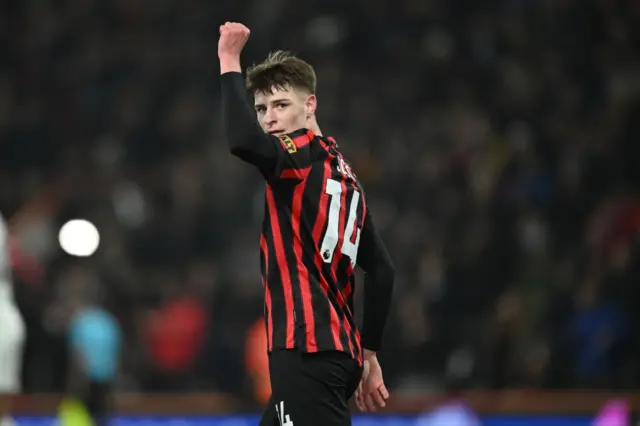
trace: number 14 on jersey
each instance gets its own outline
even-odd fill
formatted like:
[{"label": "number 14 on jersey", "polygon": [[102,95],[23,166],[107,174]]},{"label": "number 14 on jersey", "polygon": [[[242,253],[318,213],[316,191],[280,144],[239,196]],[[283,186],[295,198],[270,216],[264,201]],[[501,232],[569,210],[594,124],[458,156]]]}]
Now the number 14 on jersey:
[{"label": "number 14 on jersey", "polygon": [[[340,234],[339,230],[340,222],[340,213],[342,209],[342,185],[339,181],[332,179],[328,179],[326,183],[326,187],[325,191],[331,198],[328,216],[327,228],[322,243],[320,252],[325,263],[331,263],[339,241]],[[342,244],[340,248],[342,254],[349,257],[353,267],[355,267],[360,239],[361,229],[356,227],[358,205],[360,201],[360,193],[355,189],[353,195],[350,205],[348,217],[344,231],[344,235]],[[356,232],[355,242],[351,242],[351,237],[354,232],[354,227]]]}]

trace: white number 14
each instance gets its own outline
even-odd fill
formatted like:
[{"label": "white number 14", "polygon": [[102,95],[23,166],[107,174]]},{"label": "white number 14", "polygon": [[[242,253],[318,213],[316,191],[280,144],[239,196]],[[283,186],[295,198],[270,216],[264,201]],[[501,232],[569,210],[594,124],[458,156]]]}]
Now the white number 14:
[{"label": "white number 14", "polygon": [[[326,183],[326,193],[331,196],[328,218],[327,229],[322,243],[320,252],[325,263],[331,263],[339,238],[339,229],[340,215],[342,200],[342,186],[340,182],[329,178]],[[351,260],[352,266],[355,266],[360,238],[361,230],[357,227],[355,243],[350,242],[356,225],[358,203],[360,199],[360,193],[355,190],[351,201],[347,222],[344,231],[343,242],[341,248],[341,254],[348,256]]]}]

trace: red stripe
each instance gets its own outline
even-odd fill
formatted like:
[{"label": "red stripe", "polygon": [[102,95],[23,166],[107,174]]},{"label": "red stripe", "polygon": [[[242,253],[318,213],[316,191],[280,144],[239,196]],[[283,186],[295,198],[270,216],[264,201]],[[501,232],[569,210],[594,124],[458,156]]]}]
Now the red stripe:
[{"label": "red stripe", "polygon": [[[318,140],[324,149],[327,153],[329,157],[328,157],[327,161],[331,161],[335,156],[331,153],[328,146],[325,141],[320,138]],[[325,178],[328,178],[326,175]]]},{"label": "red stripe", "polygon": [[[337,336],[334,332],[334,337],[337,337],[337,341],[340,342],[339,336],[339,332],[341,328],[345,329],[350,350],[352,356],[355,356],[350,334],[351,328],[346,318],[346,315],[343,315],[342,322],[343,320],[344,328],[339,323],[336,326],[338,332]],[[335,157],[331,152],[327,144],[321,139],[319,141],[329,156],[325,165],[325,169],[328,168],[328,176],[327,174],[327,170],[325,170],[325,180],[331,176],[331,162]],[[332,270],[332,279],[337,284],[336,270],[343,253],[337,250],[333,258],[331,272]],[[336,297],[338,305],[344,312],[345,308],[348,309],[345,298],[338,288],[336,291]],[[346,194],[346,188],[345,177],[342,175],[342,206],[345,206]],[[345,216],[348,209],[345,209],[340,217],[339,232],[342,234],[345,224]],[[344,240],[344,235],[339,235],[338,243],[337,247],[339,247]],[[335,314],[335,319],[339,321],[338,315],[332,305],[331,307],[332,313]],[[351,287],[349,282],[348,282],[344,292],[351,292]],[[326,212],[326,207],[322,210]],[[339,345],[343,348],[341,344]]]},{"label": "red stripe", "polygon": [[271,351],[273,347],[273,327],[272,306],[271,297],[269,287],[265,285],[265,301],[268,311],[268,315],[267,319],[268,321],[267,326],[268,346],[268,350]]},{"label": "red stripe", "polygon": [[311,170],[312,166],[310,166],[300,169],[287,168],[282,171],[280,177],[282,179],[297,179],[302,180],[307,177]]},{"label": "red stripe", "polygon": [[310,285],[308,271],[303,262],[303,249],[300,232],[303,197],[306,185],[306,181],[302,181],[296,188],[294,192],[292,207],[292,225],[294,233],[294,250],[298,272],[298,276],[303,307],[303,312],[306,329],[305,330],[305,336],[307,351],[316,352],[318,348],[315,333],[315,322],[313,313],[312,298]]},{"label": "red stripe", "polygon": [[[313,239],[315,244],[319,247],[322,236],[323,229],[327,220],[329,197],[326,193],[326,182],[331,176],[331,156],[324,162],[324,170],[323,185],[320,200],[318,213],[313,230]],[[327,281],[322,273],[324,262],[322,258],[322,254],[318,251],[315,260],[316,266],[319,272],[319,277],[321,286],[324,292],[327,297],[327,301],[329,305],[330,319],[330,325],[334,344],[337,350],[342,351],[343,347],[340,338],[340,331],[341,327],[339,318],[335,309],[328,298],[329,286]]]},{"label": "red stripe", "polygon": [[286,317],[286,349],[294,348],[295,344],[294,335],[294,306],[293,301],[291,279],[288,268],[285,253],[284,245],[276,207],[272,189],[270,185],[267,185],[266,196],[272,228],[276,260],[280,272],[285,301]]},{"label": "red stripe", "polygon": [[345,289],[343,293],[345,301],[347,299],[348,299],[351,294],[352,290],[350,283],[349,283]]},{"label": "red stripe", "polygon": [[294,145],[299,149],[305,146],[311,142],[315,137],[315,135],[312,131],[308,130],[306,133],[301,135],[294,138],[293,139]]},{"label": "red stripe", "polygon": [[262,252],[264,257],[265,267],[264,276],[262,280],[265,291],[265,308],[267,311],[267,316],[266,320],[267,324],[267,328],[268,350],[271,351],[273,346],[273,323],[272,310],[271,297],[269,288],[265,279],[268,275],[268,252],[266,240],[264,234],[262,234],[260,240],[260,248]]},{"label": "red stripe", "polygon": [[362,362],[362,357],[360,339],[359,332],[356,326],[354,330],[355,340],[356,345],[354,349],[351,339],[351,325],[347,319],[346,314],[348,313],[351,318],[354,318],[354,316],[350,309],[349,305],[347,305],[345,301],[349,296],[352,290],[352,285],[351,287],[350,282],[345,289],[344,295],[344,299],[342,300],[341,307],[345,313],[345,317],[343,318],[345,330],[349,339],[349,345],[353,356],[355,357],[355,353],[357,352],[360,365]]},{"label": "red stripe", "polygon": [[[347,188],[346,179],[343,175],[341,182],[342,191],[341,198],[342,196],[341,205],[343,208],[340,217],[339,226],[338,243],[337,247],[341,247],[345,240],[348,236],[343,233],[346,227],[347,215],[350,209],[347,206]],[[344,296],[340,290],[337,281],[336,271],[343,256],[341,250],[336,250],[332,262],[332,271],[333,279],[336,284],[336,296],[338,304],[343,311],[345,310],[346,302]],[[350,350],[352,356],[355,356],[353,345],[350,336],[350,326],[344,314],[342,319],[347,336]],[[344,292],[351,284],[347,281]]]},{"label": "red stripe", "polygon": [[[362,204],[362,215],[359,228],[363,230],[366,213],[366,205],[365,198],[359,186],[357,181],[351,180],[350,183],[353,189],[360,193],[360,201]],[[350,282],[347,282],[344,291],[344,299],[340,300],[339,302],[344,312],[345,308],[347,313],[353,318],[355,317],[346,303],[346,301],[351,294],[353,289]],[[358,360],[361,365],[363,361],[361,347],[359,330],[358,332],[357,326],[354,330],[354,334],[356,346],[356,350],[358,353]],[[349,337],[349,342],[353,353],[353,346],[351,346],[351,329],[346,314],[344,318],[345,329]],[[349,237],[352,243],[355,242],[357,230],[355,226],[353,232]],[[353,267],[350,263],[347,267],[347,273],[350,277],[354,272]],[[345,189],[344,182],[347,178],[343,176],[343,189]],[[328,137],[332,142],[336,143],[335,139]],[[355,173],[351,169],[351,174],[355,177]],[[338,155],[344,159],[339,151]]]},{"label": "red stripe", "polygon": [[[345,314],[343,317],[343,327],[347,335],[349,345],[352,357],[355,357],[354,347],[351,336],[351,326],[347,318],[347,313],[353,317],[348,305],[346,305],[346,298],[352,293],[352,287],[348,281],[342,295],[339,290],[336,295],[338,304]],[[355,341],[358,361],[362,366],[362,356],[360,338],[357,328],[355,330]],[[341,252],[337,252],[334,256],[332,268],[332,279],[337,282],[336,272],[339,261],[342,256]],[[321,144],[328,154],[330,159],[333,157],[326,143],[320,139]],[[342,183],[343,197],[346,197],[346,177],[343,176]],[[346,209],[341,218],[340,230],[344,230],[344,216],[349,209]],[[359,190],[356,182],[351,182],[352,187],[356,190]],[[353,268],[349,265],[348,273],[349,275],[353,273]],[[364,198],[361,192],[361,199],[364,203]],[[343,206],[344,206],[346,198],[343,198]],[[364,214],[362,223],[364,223]],[[331,140],[335,143],[335,140]]]},{"label": "red stripe", "polygon": [[[344,327],[346,332],[350,350],[352,357],[356,358],[356,353],[357,349],[354,349],[354,346],[351,337],[351,333],[352,331],[351,326],[345,315],[343,318]],[[348,305],[346,308],[347,308],[348,311]]]},{"label": "red stripe", "polygon": [[363,362],[363,356],[361,348],[362,348],[359,331],[356,326],[355,332],[356,344],[357,344],[358,352],[358,360],[360,365],[362,366]]},{"label": "red stripe", "polygon": [[348,283],[344,291],[344,298],[338,297],[338,302],[341,308],[345,314],[343,318],[343,322],[346,333],[348,337],[349,345],[351,352],[352,356],[355,357],[357,351],[358,356],[358,360],[361,365],[362,363],[362,357],[360,339],[359,332],[356,326],[354,330],[355,338],[355,349],[350,336],[352,331],[351,326],[347,318],[347,313],[351,318],[355,318],[353,314],[350,310],[349,305],[346,304],[346,300],[351,293],[352,287],[350,283]]}]

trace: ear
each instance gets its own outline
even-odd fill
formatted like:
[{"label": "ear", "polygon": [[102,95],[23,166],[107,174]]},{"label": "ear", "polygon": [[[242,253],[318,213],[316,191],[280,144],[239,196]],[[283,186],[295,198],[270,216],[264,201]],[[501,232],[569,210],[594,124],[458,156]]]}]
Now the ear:
[{"label": "ear", "polygon": [[315,95],[311,94],[307,96],[305,103],[305,110],[307,117],[308,118],[315,114],[317,107],[317,99]]}]

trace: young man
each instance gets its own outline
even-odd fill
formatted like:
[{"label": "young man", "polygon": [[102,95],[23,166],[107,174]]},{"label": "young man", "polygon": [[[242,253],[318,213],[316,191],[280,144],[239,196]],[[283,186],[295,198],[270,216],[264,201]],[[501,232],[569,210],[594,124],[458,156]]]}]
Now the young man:
[{"label": "young man", "polygon": [[[388,395],[377,358],[393,292],[394,269],[388,253],[375,227],[360,183],[340,152],[334,138],[324,136],[316,120],[316,79],[313,67],[285,52],[272,53],[264,63],[247,70],[246,86],[241,74],[240,55],[250,31],[240,23],[227,23],[220,27],[218,51],[220,63],[225,133],[233,155],[257,167],[266,180],[266,202],[262,236],[260,242],[272,395],[260,425],[351,425],[348,401],[355,391],[357,405],[363,410],[375,410],[377,406],[384,407]],[[362,342],[355,322],[353,308],[354,279],[353,272],[357,264],[365,271],[365,300]],[[254,108],[247,102],[246,88],[255,96]]]}]

